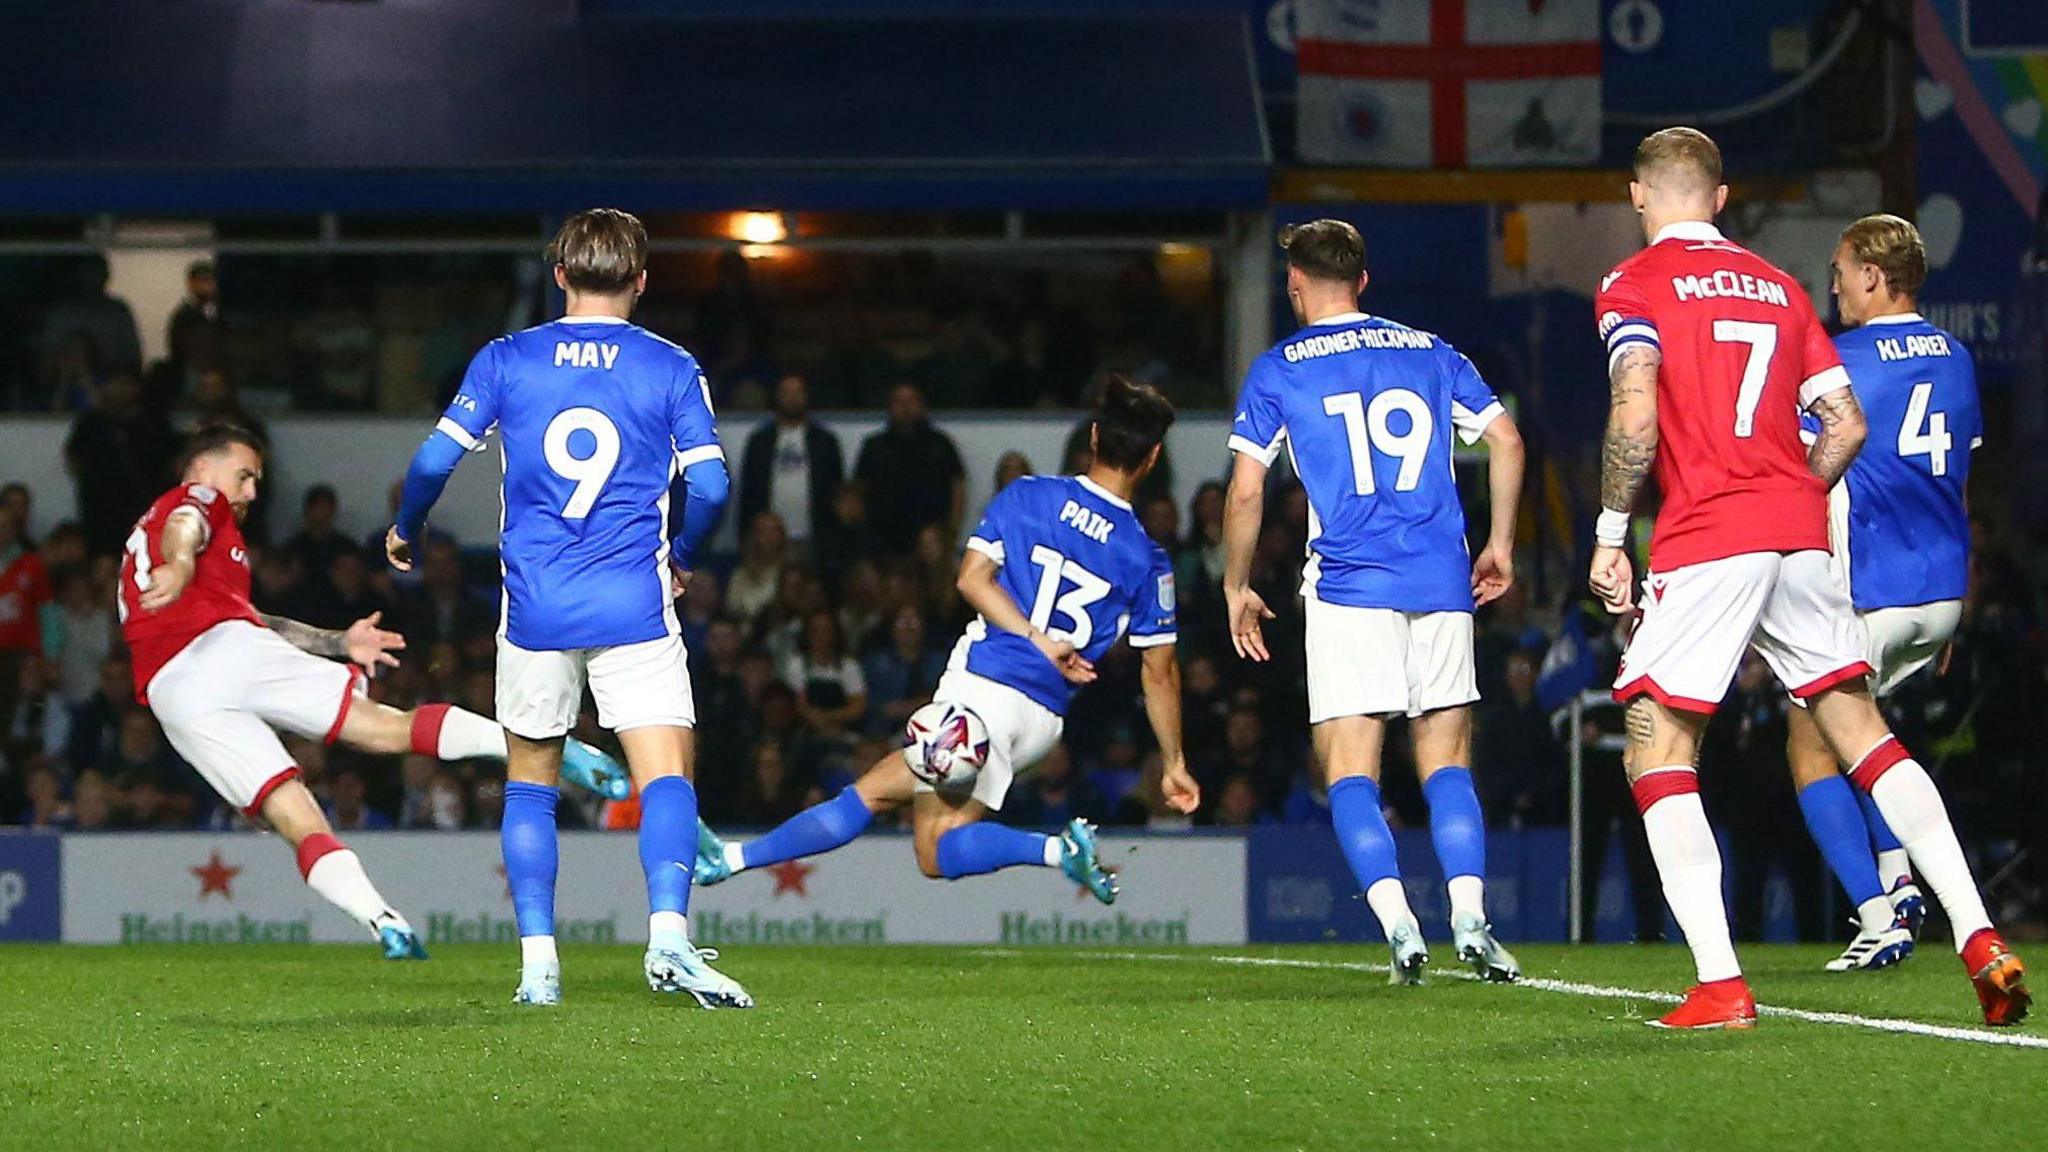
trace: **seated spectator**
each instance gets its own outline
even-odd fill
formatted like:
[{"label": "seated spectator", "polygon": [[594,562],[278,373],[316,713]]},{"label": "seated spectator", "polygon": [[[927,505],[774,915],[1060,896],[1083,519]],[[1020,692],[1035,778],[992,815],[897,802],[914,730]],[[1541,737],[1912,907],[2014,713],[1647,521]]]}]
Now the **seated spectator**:
[{"label": "seated spectator", "polygon": [[725,607],[741,622],[743,629],[751,629],[757,620],[777,598],[782,574],[788,561],[787,538],[781,518],[772,511],[762,511],[749,522],[742,545],[740,563],[731,575],[725,588]]},{"label": "seated spectator", "polygon": [[1071,757],[1063,743],[1055,743],[1033,771],[1019,786],[1013,786],[1000,814],[1003,821],[1014,826],[1041,829],[1060,829],[1076,817],[1100,824],[1107,819],[1108,811],[1101,795],[1087,778],[1074,771]]},{"label": "seated spectator", "polygon": [[413,754],[402,757],[400,765],[401,796],[397,826],[404,829],[433,830],[455,830],[462,827],[463,813],[459,793],[451,797],[436,790],[435,785],[441,769],[439,762],[427,756]]},{"label": "seated spectator", "polygon": [[42,608],[53,599],[49,575],[42,557],[28,546],[23,537],[25,526],[18,511],[0,505],[0,717],[11,711],[11,698],[23,659],[42,650]]},{"label": "seated spectator", "polygon": [[35,543],[31,533],[33,494],[25,483],[18,481],[11,481],[0,485],[0,514],[11,514],[17,527],[19,538],[25,546],[34,547]]},{"label": "seated spectator", "polygon": [[369,563],[361,553],[352,549],[335,554],[328,567],[324,585],[313,590],[304,621],[319,627],[345,630],[356,621],[389,610],[389,605],[371,583]]},{"label": "seated spectator", "polygon": [[461,646],[473,638],[494,638],[498,619],[497,607],[472,593],[463,582],[459,551],[451,541],[428,541],[421,560],[422,578],[420,588],[400,595],[390,623],[406,636],[409,649],[424,650],[441,641],[451,641]]},{"label": "seated spectator", "polygon": [[1119,802],[1111,818],[1115,824],[1127,826],[1142,826],[1152,830],[1185,830],[1193,825],[1192,817],[1175,810],[1166,803],[1160,785],[1163,769],[1159,754],[1155,752],[1147,756],[1140,785]]},{"label": "seated spectator", "polygon": [[712,624],[724,611],[723,586],[716,573],[700,569],[692,574],[686,592],[679,605],[678,614],[682,637],[686,651],[695,652],[703,645]]},{"label": "seated spectator", "polygon": [[1314,825],[1329,826],[1333,824],[1324,773],[1319,765],[1309,764],[1295,774],[1292,785],[1282,804],[1281,821],[1290,825]]},{"label": "seated spectator", "polygon": [[1148,500],[1139,506],[1140,520],[1149,535],[1170,557],[1179,544],[1179,511],[1170,495],[1161,495]]},{"label": "seated spectator", "polygon": [[1012,449],[1004,452],[998,459],[994,470],[991,496],[1001,492],[1017,479],[1035,474],[1033,466],[1028,457],[1020,451]]},{"label": "seated spectator", "polygon": [[[387,529],[396,521],[403,497],[403,480],[392,482],[387,492],[387,512],[385,518],[363,538],[359,547],[365,556],[370,557],[373,570],[379,571],[395,591],[417,588],[423,580],[423,568],[416,564],[409,571],[399,572],[384,562]],[[453,546],[458,543],[453,536],[429,523],[423,530],[421,540],[416,543],[415,552],[421,556],[434,542],[443,541]]]},{"label": "seated spectator", "polygon": [[193,790],[193,774],[167,747],[154,717],[147,710],[135,709],[122,716],[114,755],[93,765],[113,786],[116,806],[126,827],[145,829],[191,826],[199,801]]},{"label": "seated spectator", "polygon": [[1220,747],[1231,702],[1225,696],[1217,658],[1204,653],[1186,656],[1183,666],[1183,742],[1188,749]]},{"label": "seated spectator", "polygon": [[99,667],[113,649],[119,630],[112,607],[115,591],[111,581],[101,582],[95,574],[74,569],[66,573],[58,588],[58,600],[43,616],[43,647],[53,662],[59,692],[71,706],[81,705],[97,689]]},{"label": "seated spectator", "polygon": [[383,830],[393,827],[390,817],[366,804],[366,788],[360,775],[352,769],[344,769],[333,774],[330,781],[325,809],[330,823],[337,832],[348,831]]},{"label": "seated spectator", "polygon": [[911,565],[919,590],[923,609],[931,620],[939,622],[951,631],[951,626],[965,624],[967,611],[957,589],[959,560],[952,535],[940,525],[931,524],[918,531],[911,557]]},{"label": "seated spectator", "polygon": [[[882,603],[883,585],[879,567],[871,560],[859,560],[848,567],[837,593],[840,625],[850,650],[859,657],[888,643]],[[826,588],[828,601],[833,592]]]},{"label": "seated spectator", "polygon": [[98,688],[73,714],[66,758],[76,771],[86,769],[113,758],[118,754],[122,717],[138,708],[129,660],[124,650],[118,650],[100,664]]},{"label": "seated spectator", "polygon": [[803,645],[782,663],[782,678],[797,694],[799,712],[805,723],[822,738],[835,743],[850,743],[856,729],[867,708],[867,687],[861,668],[848,651],[835,613],[820,607],[805,617]]},{"label": "seated spectator", "polygon": [[102,831],[114,827],[113,795],[104,778],[98,771],[89,770],[80,774],[74,783],[71,804],[72,815],[71,828],[78,831]]},{"label": "seated spectator", "polygon": [[53,580],[74,571],[84,570],[88,568],[84,535],[75,521],[66,521],[59,524],[44,537],[38,549]]},{"label": "seated spectator", "polygon": [[[478,774],[470,783],[470,809],[468,818],[469,826],[483,828],[498,828],[502,822],[504,802],[504,780],[495,774]],[[573,804],[564,808],[572,814],[576,809]]]},{"label": "seated spectator", "polygon": [[19,822],[25,827],[46,829],[64,829],[73,826],[74,816],[72,804],[63,797],[62,779],[53,760],[40,758],[30,762],[24,780],[25,807]]},{"label": "seated spectator", "polygon": [[1220,750],[1190,749],[1191,767],[1203,789],[1205,805],[1220,804],[1225,784],[1234,776],[1243,775],[1252,780],[1262,797],[1276,796],[1290,779],[1284,763],[1268,743],[1262,718],[1257,708],[1237,707],[1229,714],[1225,722],[1223,743]]},{"label": "seated spectator", "polygon": [[883,552],[868,518],[866,485],[858,479],[849,479],[842,485],[833,502],[833,514],[827,522],[818,527],[814,557],[820,573],[830,588],[837,590],[842,586],[852,565],[862,561],[880,559]]},{"label": "seated spectator", "polygon": [[17,691],[12,694],[11,712],[0,714],[0,763],[22,764],[39,757],[62,757],[69,747],[73,726],[73,707],[59,693],[57,677],[52,663],[40,654],[29,653],[16,671]]},{"label": "seated spectator", "polygon": [[1212,632],[1219,637],[1227,632],[1222,628],[1223,518],[1226,491],[1222,484],[1210,480],[1199,487],[1190,502],[1188,533],[1175,555],[1176,590],[1184,645],[1193,633],[1198,643]]},{"label": "seated spectator", "polygon": [[804,647],[806,623],[813,613],[830,611],[824,588],[811,572],[793,564],[785,569],[778,581],[776,601],[755,620],[755,636],[775,661],[779,670]]},{"label": "seated spectator", "polygon": [[298,559],[309,582],[320,588],[326,584],[332,562],[339,554],[360,551],[337,527],[338,495],[333,486],[323,483],[310,486],[305,493],[300,528],[282,547]]},{"label": "seated spectator", "polygon": [[786,763],[783,745],[771,739],[764,739],[755,745],[750,756],[746,785],[741,791],[740,801],[734,810],[734,822],[743,826],[765,828],[776,826],[804,809],[811,802],[805,790],[794,781]]},{"label": "seated spectator", "polygon": [[1267,818],[1261,809],[1259,787],[1250,773],[1238,772],[1230,775],[1226,780],[1215,803],[1211,823],[1219,827],[1248,827],[1256,823],[1264,822]]},{"label": "seated spectator", "polygon": [[1507,653],[1502,678],[1505,690],[1501,697],[1482,701],[1478,709],[1474,755],[1474,777],[1482,795],[1489,825],[1519,825],[1561,822],[1567,771],[1566,755],[1547,713],[1536,700],[1537,658],[1525,648]]},{"label": "seated spectator", "polygon": [[924,617],[914,606],[899,607],[892,620],[889,646],[868,656],[863,665],[868,692],[868,708],[862,731],[873,736],[893,736],[901,733],[911,713],[929,701],[945,666],[945,655],[928,644]]}]

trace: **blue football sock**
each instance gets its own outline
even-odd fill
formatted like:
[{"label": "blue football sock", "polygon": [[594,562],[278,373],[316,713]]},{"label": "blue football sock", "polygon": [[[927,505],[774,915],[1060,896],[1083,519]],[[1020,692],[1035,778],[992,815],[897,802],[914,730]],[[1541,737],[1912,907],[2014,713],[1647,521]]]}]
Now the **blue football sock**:
[{"label": "blue football sock", "polygon": [[506,783],[501,828],[501,847],[519,933],[522,937],[554,935],[554,909],[558,862],[556,811],[559,792],[555,787],[519,782]]},{"label": "blue football sock", "polygon": [[1378,881],[1398,878],[1399,873],[1394,842],[1381,807],[1379,785],[1363,775],[1343,778],[1329,788],[1328,794],[1335,828],[1343,851],[1362,890],[1369,890]]},{"label": "blue football sock", "polygon": [[1465,875],[1484,878],[1486,838],[1484,820],[1470,771],[1463,767],[1442,767],[1423,783],[1423,791],[1429,809],[1430,833],[1446,881]]},{"label": "blue football sock", "polygon": [[692,782],[680,775],[658,778],[642,790],[638,847],[647,885],[650,913],[687,913],[696,846],[698,801]]},{"label": "blue football sock", "polygon": [[757,839],[745,843],[741,849],[746,867],[754,868],[823,853],[838,848],[858,837],[872,822],[873,816],[854,787],[849,784],[832,798],[804,810]]},{"label": "blue football sock", "polygon": [[1810,834],[1855,906],[1883,896],[1884,890],[1871,848],[1871,838],[1855,800],[1859,791],[1843,775],[1832,774],[1801,787],[1797,798]]},{"label": "blue football sock", "polygon": [[937,842],[937,861],[942,875],[949,879],[991,872],[1007,867],[1023,865],[1045,865],[1048,836],[989,823],[973,823],[953,829],[943,834]]},{"label": "blue football sock", "polygon": [[1851,790],[1855,795],[1861,807],[1864,820],[1867,826],[1871,843],[1877,851],[1903,851],[1903,845],[1883,817],[1875,801],[1867,791],[1852,786]]}]

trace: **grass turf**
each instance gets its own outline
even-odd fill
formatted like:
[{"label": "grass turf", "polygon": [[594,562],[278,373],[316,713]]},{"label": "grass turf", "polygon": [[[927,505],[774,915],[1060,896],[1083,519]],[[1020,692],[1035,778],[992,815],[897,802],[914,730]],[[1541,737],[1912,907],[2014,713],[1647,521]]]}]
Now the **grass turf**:
[{"label": "grass turf", "polygon": [[[1218,963],[1196,949],[1163,961],[1093,958],[1052,950],[1005,954],[948,948],[750,949],[728,953],[725,964],[763,1003],[755,1012],[707,1012],[647,994],[631,948],[566,948],[566,1004],[551,1012],[510,1005],[517,956],[495,947],[443,947],[427,965],[384,964],[369,947],[150,948],[0,947],[0,1148],[438,1148],[933,1149],[1232,1149],[1400,1145],[1744,1150],[1842,1146],[1875,1132],[1889,1148],[1934,1147],[2048,1131],[2048,1053],[1772,1018],[1752,1033],[1668,1034],[1641,1025],[1660,1005],[1437,978],[1421,989],[1389,988],[1378,973]],[[1968,1026],[1976,1006],[1956,962],[1933,941],[1903,969],[1853,977],[1820,974],[1825,948],[1749,947],[1744,958],[1765,1003]],[[1635,989],[1680,991],[1691,972],[1678,947],[1527,948],[1520,954],[1531,975]],[[1322,946],[1223,952],[1314,961],[1381,962],[1381,948]]]}]

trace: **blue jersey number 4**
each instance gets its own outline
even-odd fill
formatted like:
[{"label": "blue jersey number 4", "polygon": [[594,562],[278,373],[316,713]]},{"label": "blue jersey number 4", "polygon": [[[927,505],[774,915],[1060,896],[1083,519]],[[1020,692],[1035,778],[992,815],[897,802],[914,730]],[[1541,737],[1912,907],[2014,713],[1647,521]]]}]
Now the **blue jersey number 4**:
[{"label": "blue jersey number 4", "polygon": [[1914,384],[1898,435],[1897,448],[1901,457],[1924,455],[1928,456],[1931,475],[1941,477],[1947,474],[1949,456],[1953,442],[1948,429],[1946,414],[1939,411],[1930,412],[1929,408],[1933,387],[1931,381]]}]

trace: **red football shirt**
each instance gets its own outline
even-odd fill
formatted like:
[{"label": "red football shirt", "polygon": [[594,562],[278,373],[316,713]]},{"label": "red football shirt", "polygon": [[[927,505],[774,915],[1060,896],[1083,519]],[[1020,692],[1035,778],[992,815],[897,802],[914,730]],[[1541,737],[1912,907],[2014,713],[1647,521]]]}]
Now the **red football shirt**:
[{"label": "red football shirt", "polygon": [[[162,667],[198,636],[225,620],[246,620],[262,626],[261,617],[251,602],[251,574],[245,542],[228,501],[208,485],[181,485],[158,499],[138,522],[128,538],[119,581],[118,606],[125,640],[130,650],[138,700],[147,704],[146,687]],[[164,562],[161,534],[171,514],[181,508],[195,509],[203,518],[205,527],[192,578],[179,599],[157,612],[141,609],[140,597],[152,569]]]},{"label": "red football shirt", "polygon": [[1745,553],[1826,549],[1829,544],[1825,487],[1809,470],[1799,432],[1799,413],[1821,395],[1850,386],[1847,375],[1804,290],[1789,276],[1702,222],[1667,226],[1650,246],[1624,262],[1603,280],[1595,303],[1599,329],[1613,362],[1631,343],[1658,346],[1663,354],[1657,389],[1659,447],[1653,471],[1664,498],[1651,543],[1651,566],[1660,571]]},{"label": "red football shirt", "polygon": [[41,629],[40,608],[51,600],[52,595],[48,573],[41,557],[32,551],[25,551],[12,562],[0,567],[0,650],[41,651]]}]

